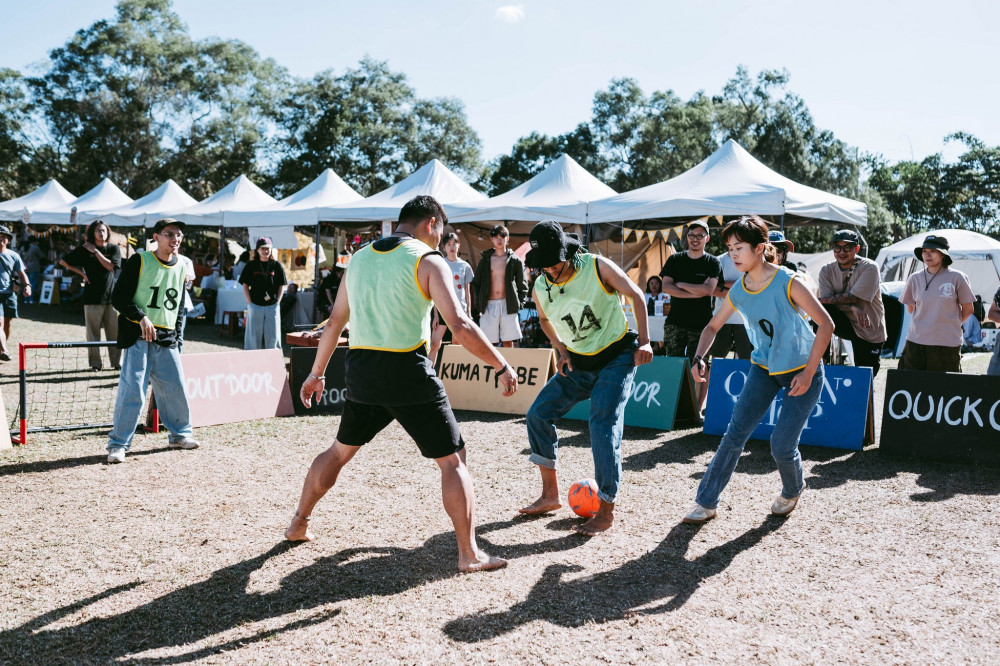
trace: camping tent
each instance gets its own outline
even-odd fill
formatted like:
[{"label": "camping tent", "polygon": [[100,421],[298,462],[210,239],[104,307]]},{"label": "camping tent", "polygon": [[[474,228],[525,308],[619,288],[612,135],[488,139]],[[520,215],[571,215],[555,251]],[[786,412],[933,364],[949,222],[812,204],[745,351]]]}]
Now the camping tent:
[{"label": "camping tent", "polygon": [[166,212],[165,216],[175,218],[189,225],[202,226],[246,226],[241,224],[230,224],[234,211],[255,211],[267,208],[276,203],[275,199],[266,193],[244,175],[240,175],[225,187],[201,202],[182,209]]},{"label": "camping tent", "polygon": [[134,200],[125,194],[108,178],[104,178],[99,184],[80,197],[66,204],[44,209],[39,208],[32,211],[29,222],[33,224],[55,224],[60,225],[72,224],[74,220],[73,211],[77,214],[94,210],[105,210],[129,204]]},{"label": "camping tent", "polygon": [[69,192],[59,183],[55,180],[51,180],[40,187],[28,194],[5,202],[0,202],[0,221],[20,221],[29,222],[33,210],[39,210],[54,209],[69,206],[77,197]]},{"label": "camping tent", "polygon": [[867,220],[867,208],[865,204],[797,183],[769,169],[731,139],[705,160],[689,170],[669,180],[590,203],[589,223],[648,220],[687,220],[712,215],[732,216],[750,214],[783,217],[786,224],[798,224],[816,220],[864,226]]},{"label": "camping tent", "polygon": [[152,227],[158,219],[165,217],[167,212],[187,208],[197,204],[197,200],[190,196],[173,179],[168,179],[152,192],[129,204],[100,211],[96,210],[78,214],[77,221],[81,224],[86,224],[94,220],[100,219],[110,226],[143,226]]},{"label": "camping tent", "polygon": [[975,232],[957,229],[947,229],[920,233],[882,249],[876,259],[883,281],[905,281],[909,275],[924,268],[922,262],[917,259],[914,252],[929,234],[946,237],[950,245],[949,253],[954,262],[950,267],[964,273],[969,277],[974,293],[982,297],[984,303],[988,305],[1000,284],[1000,242],[989,237]]},{"label": "camping tent", "polygon": [[417,195],[431,195],[444,205],[453,204],[471,204],[485,201],[486,197],[474,189],[462,180],[437,159],[433,159],[405,179],[382,191],[357,202],[320,207],[317,211],[318,220],[326,222],[362,222],[373,223],[383,221],[396,221],[403,205]]},{"label": "camping tent", "polygon": [[315,179],[299,191],[267,207],[255,210],[233,211],[226,219],[227,226],[238,226],[270,228],[280,226],[313,226],[319,221],[318,210],[342,204],[349,204],[361,201],[363,197],[347,184],[331,169],[327,168]]},{"label": "camping tent", "polygon": [[483,221],[515,221],[534,222],[549,220],[570,224],[586,223],[588,202],[616,195],[614,190],[589,173],[570,157],[564,154],[531,179],[512,190],[479,203],[470,205],[452,205],[445,208],[452,223]]}]

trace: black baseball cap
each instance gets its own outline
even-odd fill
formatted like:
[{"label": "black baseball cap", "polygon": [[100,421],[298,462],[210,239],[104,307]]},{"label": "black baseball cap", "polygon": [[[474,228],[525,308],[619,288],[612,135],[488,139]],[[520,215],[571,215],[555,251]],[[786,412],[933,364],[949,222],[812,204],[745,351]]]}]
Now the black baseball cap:
[{"label": "black baseball cap", "polygon": [[166,226],[175,226],[183,231],[186,226],[184,223],[172,218],[162,218],[156,222],[152,230],[152,233],[157,234],[161,233]]}]

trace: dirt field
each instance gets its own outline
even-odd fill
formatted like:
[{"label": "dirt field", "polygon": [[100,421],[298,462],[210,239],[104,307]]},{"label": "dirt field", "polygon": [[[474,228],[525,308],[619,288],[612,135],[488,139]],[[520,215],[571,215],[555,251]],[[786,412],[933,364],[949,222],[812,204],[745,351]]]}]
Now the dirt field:
[{"label": "dirt field", "polygon": [[[312,516],[318,541],[294,547],[281,541],[310,461],[335,434],[337,418],[287,418],[200,429],[201,450],[166,450],[166,435],[139,435],[124,465],[104,465],[105,433],[91,431],[35,436],[28,446],[0,452],[0,662],[7,664],[90,663],[671,663],[997,663],[1000,649],[1000,470],[887,459],[874,447],[860,453],[803,447],[808,488],[798,509],[784,522],[767,516],[780,483],[765,443],[752,442],[723,498],[718,518],[699,528],[679,524],[718,441],[695,430],[664,432],[627,427],[624,446],[624,480],[612,533],[588,540],[568,530],[578,520],[567,510],[535,519],[517,519],[515,509],[538,496],[537,471],[527,463],[524,419],[459,411],[477,491],[479,532],[484,549],[512,560],[504,571],[458,576],[453,532],[440,503],[438,473],[394,424],[358,456]],[[82,316],[36,308],[14,324],[14,341],[82,339]],[[571,422],[561,429],[563,490],[574,480],[593,475],[585,426]],[[220,349],[217,326],[191,328],[185,353]],[[7,411],[14,409],[16,363],[0,366]],[[967,358],[966,372],[984,372],[986,358]]]}]

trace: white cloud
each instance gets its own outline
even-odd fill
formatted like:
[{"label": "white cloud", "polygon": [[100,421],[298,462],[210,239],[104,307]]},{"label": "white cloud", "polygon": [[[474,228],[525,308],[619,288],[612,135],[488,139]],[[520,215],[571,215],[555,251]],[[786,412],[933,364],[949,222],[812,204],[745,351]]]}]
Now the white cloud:
[{"label": "white cloud", "polygon": [[525,18],[525,11],[523,5],[505,5],[496,9],[495,16],[498,20],[507,23],[517,23],[521,21]]}]

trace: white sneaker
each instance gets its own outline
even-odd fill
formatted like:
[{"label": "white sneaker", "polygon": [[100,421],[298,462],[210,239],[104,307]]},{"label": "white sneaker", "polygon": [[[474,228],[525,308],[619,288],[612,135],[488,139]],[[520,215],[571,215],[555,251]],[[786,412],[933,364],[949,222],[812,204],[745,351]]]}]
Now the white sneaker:
[{"label": "white sneaker", "polygon": [[716,510],[703,507],[697,504],[695,504],[688,514],[682,519],[682,523],[691,524],[701,524],[706,522],[716,516]]},{"label": "white sneaker", "polygon": [[793,498],[784,498],[780,493],[772,505],[771,510],[771,515],[782,516],[786,516],[794,510],[801,495],[801,494]]},{"label": "white sneaker", "polygon": [[200,443],[196,440],[190,437],[186,437],[178,440],[167,441],[170,448],[187,449],[195,449],[199,447]]},{"label": "white sneaker", "polygon": [[124,448],[116,448],[109,450],[107,458],[107,463],[120,463],[124,462],[126,453]]}]

